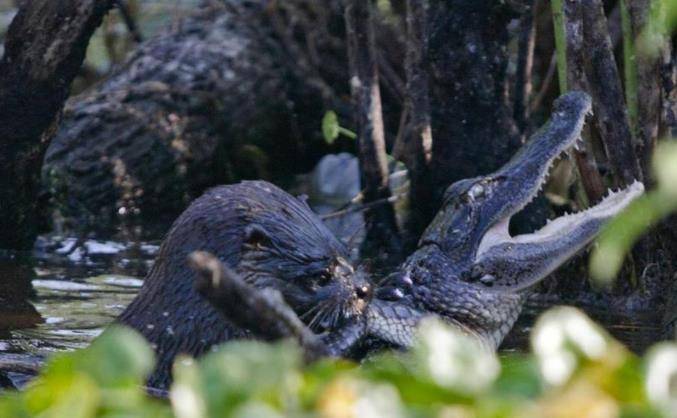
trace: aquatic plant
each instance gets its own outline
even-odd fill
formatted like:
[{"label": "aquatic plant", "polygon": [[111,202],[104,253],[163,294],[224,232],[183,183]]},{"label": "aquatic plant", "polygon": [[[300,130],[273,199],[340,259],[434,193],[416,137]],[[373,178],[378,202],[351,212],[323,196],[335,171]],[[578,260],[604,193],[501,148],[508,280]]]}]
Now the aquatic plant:
[{"label": "aquatic plant", "polygon": [[433,319],[423,321],[415,348],[406,353],[389,352],[374,356],[360,365],[343,360],[327,359],[304,365],[298,346],[289,341],[270,344],[253,341],[230,342],[198,360],[185,357],[175,363],[175,381],[169,392],[169,402],[148,396],[142,384],[153,363],[153,351],[140,336],[128,329],[112,327],[86,349],[55,355],[41,373],[25,390],[0,396],[0,417],[112,417],[127,416],[192,418],[211,417],[271,417],[294,416],[349,417],[407,417],[412,416],[473,417],[671,417],[677,409],[677,343],[661,343],[652,348],[643,359],[633,354],[580,311],[569,307],[557,307],[543,314],[532,331],[532,354],[497,354],[480,347],[474,340]]}]

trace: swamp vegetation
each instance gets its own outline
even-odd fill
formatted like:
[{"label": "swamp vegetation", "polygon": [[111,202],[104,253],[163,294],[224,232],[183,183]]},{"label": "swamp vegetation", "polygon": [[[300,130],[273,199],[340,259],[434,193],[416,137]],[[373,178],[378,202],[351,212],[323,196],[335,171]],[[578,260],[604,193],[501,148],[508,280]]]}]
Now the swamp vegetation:
[{"label": "swamp vegetation", "polygon": [[[0,0],[0,211],[0,417],[182,417],[262,416],[619,417],[677,417],[677,208],[677,0],[177,0]],[[586,92],[592,99],[592,115],[587,118],[580,143],[552,166],[542,192],[509,222],[512,235],[538,230],[548,219],[592,207],[613,191],[641,181],[647,191],[605,227],[591,249],[574,257],[532,290],[518,323],[495,354],[441,319],[423,319],[409,351],[383,349],[359,361],[308,356],[308,340],[288,320],[261,340],[237,340],[218,346],[200,358],[178,357],[173,366],[174,381],[166,391],[144,386],[157,360],[153,346],[132,329],[110,324],[135,297],[173,220],[209,187],[260,178],[301,196],[368,273],[375,289],[417,246],[417,242],[445,202],[449,184],[498,171],[548,119],[555,98],[572,91]],[[262,320],[279,314],[275,305],[260,313]]]}]

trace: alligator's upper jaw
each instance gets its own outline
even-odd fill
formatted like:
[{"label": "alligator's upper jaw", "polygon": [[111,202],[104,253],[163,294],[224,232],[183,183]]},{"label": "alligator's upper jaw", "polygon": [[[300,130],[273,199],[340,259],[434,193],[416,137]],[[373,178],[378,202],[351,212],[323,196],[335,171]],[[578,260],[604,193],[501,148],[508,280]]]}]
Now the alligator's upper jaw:
[{"label": "alligator's upper jaw", "polygon": [[[503,167],[488,177],[495,183],[492,196],[482,203],[482,219],[490,224],[483,236],[491,240],[491,234],[508,226],[510,217],[521,210],[534,199],[545,183],[549,170],[556,159],[572,146],[577,146],[586,117],[591,111],[591,100],[587,94],[580,92],[571,92],[562,96],[555,101],[551,118]],[[484,243],[480,243],[479,252],[483,250]]]},{"label": "alligator's upper jaw", "polygon": [[544,278],[578,252],[596,236],[602,225],[644,192],[642,183],[636,182],[626,188],[609,194],[606,198],[595,206],[584,211],[560,217],[548,222],[544,227],[533,233],[511,237],[508,232],[507,225],[497,225],[501,230],[493,230],[489,240],[484,241],[482,252],[478,252],[475,260],[487,274],[491,274],[495,279],[494,288],[515,291],[519,291],[529,287]]}]

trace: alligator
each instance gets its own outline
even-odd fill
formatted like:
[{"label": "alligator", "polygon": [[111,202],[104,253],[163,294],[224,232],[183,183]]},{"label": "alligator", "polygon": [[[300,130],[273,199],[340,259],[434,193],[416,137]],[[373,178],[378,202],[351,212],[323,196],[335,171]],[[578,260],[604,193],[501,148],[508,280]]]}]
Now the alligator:
[{"label": "alligator", "polygon": [[442,207],[419,240],[418,249],[379,284],[373,297],[362,311],[337,327],[328,329],[323,336],[326,352],[337,356],[360,357],[384,345],[407,348],[413,343],[417,325],[424,318],[434,314],[464,333],[475,337],[487,348],[496,350],[515,322],[532,288],[591,242],[605,222],[643,193],[643,183],[635,182],[626,188],[609,194],[598,204],[583,211],[558,217],[535,232],[511,236],[509,232],[510,219],[534,199],[543,186],[553,163],[571,148],[578,146],[586,115],[591,112],[591,102],[587,93],[571,92],[556,100],[551,118],[503,167],[491,174],[455,182],[446,190]]},{"label": "alligator", "polygon": [[544,227],[532,233],[510,236],[508,228],[511,218],[534,199],[543,186],[554,161],[572,147],[578,147],[586,115],[591,112],[591,101],[587,93],[571,92],[556,99],[551,119],[500,169],[489,175],[457,181],[446,190],[443,205],[420,239],[417,250],[380,284],[365,313],[364,325],[339,334],[343,340],[338,345],[340,354],[365,337],[375,337],[395,346],[407,347],[412,344],[416,326],[421,319],[430,315],[436,315],[465,333],[477,337],[484,346],[496,349],[514,324],[531,289],[591,242],[603,224],[644,192],[643,183],[635,182],[623,190],[609,193],[600,203],[581,212],[565,215],[549,221]]}]

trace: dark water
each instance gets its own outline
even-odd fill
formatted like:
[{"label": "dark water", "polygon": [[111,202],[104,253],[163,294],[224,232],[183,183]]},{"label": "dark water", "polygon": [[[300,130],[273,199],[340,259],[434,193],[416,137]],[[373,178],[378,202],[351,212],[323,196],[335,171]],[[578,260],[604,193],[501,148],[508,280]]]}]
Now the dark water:
[{"label": "dark water", "polygon": [[[134,298],[158,250],[160,240],[138,241],[123,241],[112,239],[91,239],[79,240],[73,237],[52,237],[40,237],[30,260],[4,257],[0,264],[2,287],[6,289],[21,289],[8,296],[6,292],[0,293],[4,298],[0,307],[0,356],[17,355],[26,361],[37,360],[57,351],[76,349],[88,345],[125,307]],[[33,273],[32,288],[24,286],[28,281],[26,271]]]},{"label": "dark water", "polygon": [[563,303],[557,299],[535,294],[526,302],[521,315],[512,331],[507,335],[500,350],[511,351],[524,351],[529,349],[529,334],[535,322],[541,313],[555,305],[564,304],[582,309],[585,313],[602,326],[615,338],[622,342],[633,352],[640,354],[657,341],[661,333],[660,321],[655,318],[655,312],[633,312],[633,314],[612,312],[602,306],[594,306],[569,303]]}]

